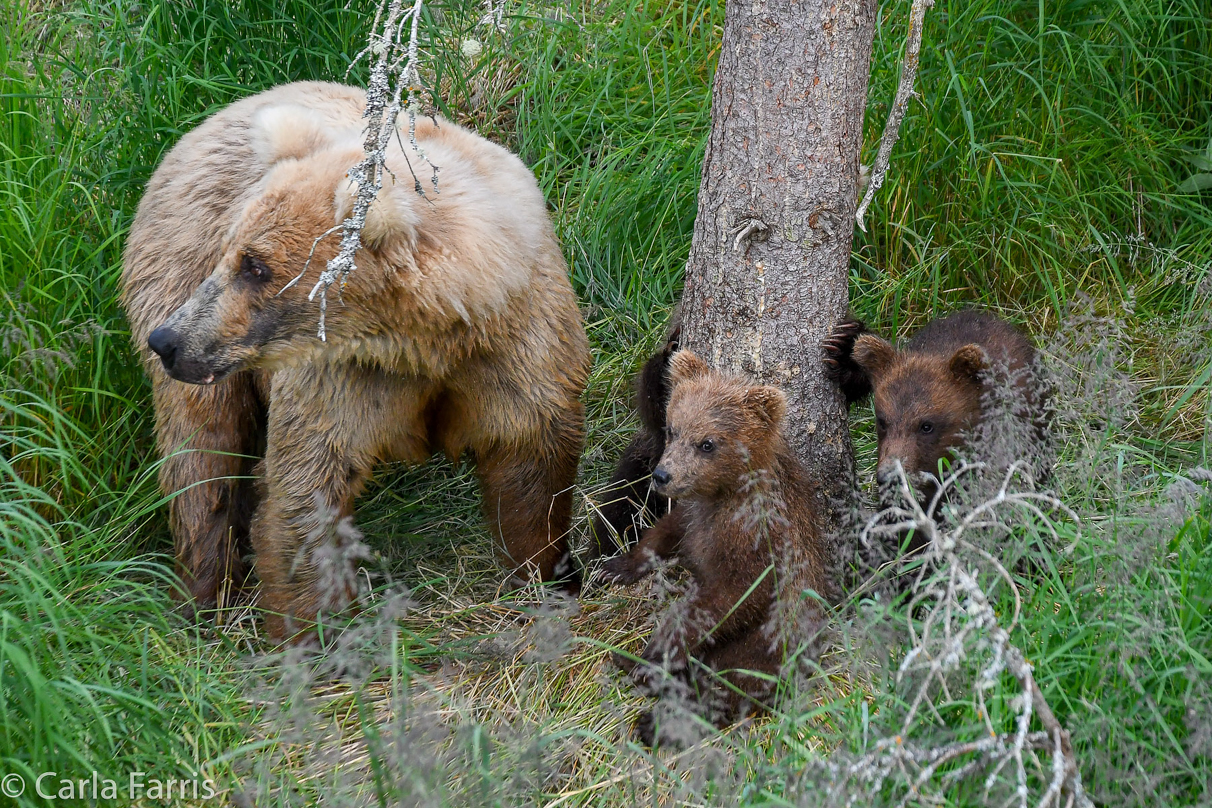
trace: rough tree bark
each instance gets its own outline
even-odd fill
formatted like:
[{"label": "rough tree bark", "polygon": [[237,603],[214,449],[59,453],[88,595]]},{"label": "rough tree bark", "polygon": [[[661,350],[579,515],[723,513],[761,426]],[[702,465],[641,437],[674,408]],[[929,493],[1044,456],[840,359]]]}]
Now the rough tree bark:
[{"label": "rough tree bark", "polygon": [[[713,123],[704,161],[697,216],[682,302],[683,342],[721,370],[743,373],[783,388],[789,394],[788,437],[826,494],[843,503],[852,491],[853,464],[846,413],[841,394],[823,378],[821,342],[847,311],[849,264],[858,186],[860,149],[876,11],[875,0],[728,0],[721,52],[713,86]],[[828,526],[836,531],[839,514],[834,512]]]}]

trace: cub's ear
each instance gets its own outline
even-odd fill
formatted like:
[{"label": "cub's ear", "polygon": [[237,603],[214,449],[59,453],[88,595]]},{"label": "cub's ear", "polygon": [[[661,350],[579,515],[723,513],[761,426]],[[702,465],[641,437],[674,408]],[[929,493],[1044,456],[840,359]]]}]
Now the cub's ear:
[{"label": "cub's ear", "polygon": [[761,386],[746,390],[746,401],[765,422],[772,428],[776,427],[781,423],[787,408],[787,399],[782,390],[772,386]]},{"label": "cub's ear", "polygon": [[674,354],[669,361],[669,376],[671,385],[675,386],[683,382],[706,376],[712,372],[709,366],[693,352],[687,349],[683,349]]},{"label": "cub's ear", "polygon": [[[378,250],[395,245],[410,248],[415,244],[419,219],[410,197],[413,192],[403,190],[401,185],[394,184],[389,174],[368,212],[361,234],[362,242],[371,249]],[[338,184],[334,197],[335,223],[339,225],[352,214],[357,192],[356,183],[344,177]]]},{"label": "cub's ear", "polygon": [[896,350],[889,342],[869,333],[863,333],[855,342],[851,354],[853,361],[874,381],[887,371],[895,361],[896,355]]},{"label": "cub's ear", "polygon": [[951,358],[949,365],[951,373],[958,379],[976,381],[981,373],[989,367],[989,357],[980,345],[972,343],[959,348]]}]

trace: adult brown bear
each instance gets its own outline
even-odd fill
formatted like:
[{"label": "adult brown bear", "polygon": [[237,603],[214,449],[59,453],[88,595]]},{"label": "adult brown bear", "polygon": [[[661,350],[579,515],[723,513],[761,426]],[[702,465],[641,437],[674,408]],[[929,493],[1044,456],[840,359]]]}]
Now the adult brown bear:
[{"label": "adult brown bear", "polygon": [[[162,489],[171,495],[170,520],[181,574],[199,607],[213,606],[224,581],[241,581],[240,546],[250,534],[272,634],[279,637],[334,605],[333,593],[320,591],[315,552],[324,509],[348,515],[374,463],[389,460],[420,462],[439,449],[454,459],[467,449],[475,455],[486,516],[510,564],[520,575],[549,579],[571,575],[567,547],[572,485],[584,434],[580,396],[588,374],[588,345],[563,258],[533,175],[513,154],[447,121],[417,119],[417,141],[440,171],[438,193],[417,196],[402,141],[394,142],[387,159],[390,173],[365,223],[362,248],[340,304],[328,307],[326,342],[317,338],[318,306],[307,297],[340,237],[316,239],[346,219],[355,193],[345,172],[362,158],[364,91],[340,85],[308,82],[286,85],[234,103],[182,138],[155,171],[140,205],[126,245],[122,299],[153,383]],[[256,488],[248,480],[263,450]]]}]

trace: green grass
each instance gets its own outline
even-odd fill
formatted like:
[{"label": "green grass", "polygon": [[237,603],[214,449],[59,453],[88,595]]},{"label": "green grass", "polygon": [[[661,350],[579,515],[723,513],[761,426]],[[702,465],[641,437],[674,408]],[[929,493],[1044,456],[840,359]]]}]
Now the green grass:
[{"label": "green grass", "polygon": [[[235,611],[222,629],[197,628],[175,612],[165,508],[156,486],[149,393],[116,301],[121,245],[144,182],[176,138],[224,103],[287,80],[341,79],[369,24],[361,9],[304,2],[81,2],[33,5],[19,0],[0,14],[0,382],[0,773],[148,771],[165,778],[203,772],[227,790],[277,782],[313,796],[365,782],[425,785],[451,804],[626,804],[649,799],[724,801],[732,786],[695,781],[683,758],[651,757],[626,746],[626,725],[642,701],[610,666],[603,643],[635,649],[652,611],[642,592],[593,592],[576,613],[534,619],[534,599],[501,597],[469,470],[435,462],[420,470],[388,469],[360,505],[359,522],[390,573],[411,588],[415,602],[400,626],[381,630],[369,670],[349,683],[324,668],[306,678],[303,725],[271,708],[284,685],[274,667],[248,661],[261,646],[249,611]],[[1182,191],[1212,139],[1212,25],[1201,1],[938,2],[928,18],[917,88],[888,177],[853,248],[852,307],[882,332],[901,335],[936,315],[973,302],[999,310],[1047,343],[1082,294],[1124,326],[1119,364],[1137,391],[1126,422],[1110,432],[1079,418],[1068,422],[1062,492],[1086,522],[1079,543],[1029,586],[1018,642],[1027,650],[1045,692],[1074,734],[1086,782],[1105,805],[1200,804],[1210,799],[1212,686],[1212,547],[1206,497],[1190,519],[1168,517],[1166,489],[1186,467],[1208,464],[1212,365],[1212,194]],[[475,27],[483,6],[455,1],[430,12],[436,106],[517,150],[535,170],[561,234],[595,350],[581,498],[591,498],[631,427],[628,378],[659,338],[689,250],[723,3],[654,1],[573,6],[511,5],[504,32]],[[749,782],[736,799],[757,805],[793,803],[796,778],[830,747],[860,751],[867,730],[897,710],[896,696],[875,673],[840,678],[812,706],[715,742]],[[873,155],[897,78],[908,4],[881,4],[863,154]],[[417,713],[441,705],[451,732],[413,741],[446,751],[410,759],[385,721],[405,691]],[[867,414],[854,414],[861,464],[870,465],[874,444]],[[465,36],[485,41],[477,61],[458,55]],[[346,740],[346,767],[331,765],[337,736]],[[953,804],[973,804],[980,794],[956,790]]]}]

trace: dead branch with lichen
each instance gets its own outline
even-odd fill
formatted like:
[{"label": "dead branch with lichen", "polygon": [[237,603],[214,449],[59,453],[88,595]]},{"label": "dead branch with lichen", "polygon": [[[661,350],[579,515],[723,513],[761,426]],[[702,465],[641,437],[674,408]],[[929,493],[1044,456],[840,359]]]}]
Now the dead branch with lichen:
[{"label": "dead branch with lichen", "polygon": [[[434,193],[438,192],[438,166],[432,164],[416,139],[416,119],[421,107],[422,83],[419,70],[420,22],[424,0],[413,0],[406,7],[406,0],[381,0],[365,47],[351,62],[350,70],[364,58],[372,62],[366,93],[364,158],[348,171],[348,177],[357,187],[351,214],[341,223],[342,236],[338,254],[328,261],[308,299],[320,298],[319,338],[326,340],[327,290],[336,282],[339,293],[356,267],[355,256],[361,246],[361,235],[368,212],[382,186],[384,174],[390,172],[386,164],[386,153],[394,137],[399,142],[401,137],[396,121],[403,110],[408,118],[408,145],[399,144],[414,180],[414,191],[424,199],[427,195],[408,157],[409,151],[432,170],[431,181]],[[317,242],[330,234],[331,230],[318,237]],[[301,273],[286,288],[299,280]]]},{"label": "dead branch with lichen", "polygon": [[866,232],[863,219],[876,191],[882,186],[889,166],[892,149],[899,138],[900,128],[907,110],[908,103],[915,93],[913,87],[918,67],[922,32],[926,11],[933,6],[935,0],[914,0],[910,14],[910,22],[902,71],[898,87],[881,140],[879,151],[862,199],[856,210],[855,219],[859,228]]},{"label": "dead branch with lichen", "polygon": [[[1034,678],[1033,666],[1010,639],[1021,614],[1021,598],[1015,581],[1001,560],[969,539],[977,531],[1008,535],[1016,523],[1006,517],[1012,513],[1034,519],[1059,541],[1053,516],[1078,522],[1078,516],[1053,494],[1035,490],[1025,463],[1011,464],[990,496],[971,506],[958,505],[963,483],[990,470],[985,463],[960,460],[943,478],[929,502],[919,502],[903,469],[897,468],[898,500],[866,521],[860,539],[865,542],[898,538],[911,530],[926,539],[908,607],[910,646],[897,669],[896,684],[910,684],[899,732],[871,744],[865,753],[849,762],[830,762],[830,792],[847,806],[889,787],[901,796],[898,806],[931,801],[958,782],[982,775],[986,797],[1007,771],[1011,789],[1005,805],[1066,808],[1092,805],[1085,792],[1068,732],[1061,726]],[[976,655],[980,655],[970,687],[981,729],[979,736],[932,744],[914,740],[924,719],[948,728],[939,705],[940,699],[953,704],[957,700],[955,675]],[[1005,674],[1011,676],[1020,691],[1007,702],[1014,715],[1013,728],[1000,728],[992,719],[988,698]],[[1003,582],[1013,596],[1014,610],[1003,626],[989,592]],[[1043,791],[1031,798],[1032,785]]]}]

